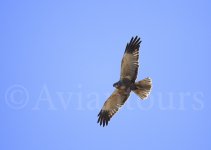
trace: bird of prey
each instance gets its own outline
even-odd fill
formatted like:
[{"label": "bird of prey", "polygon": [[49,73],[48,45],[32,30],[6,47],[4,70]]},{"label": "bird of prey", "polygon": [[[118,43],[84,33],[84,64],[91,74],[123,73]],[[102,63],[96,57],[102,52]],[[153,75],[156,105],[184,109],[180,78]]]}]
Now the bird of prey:
[{"label": "bird of prey", "polygon": [[132,91],[136,94],[142,99],[146,99],[148,96],[151,90],[152,84],[152,80],[148,77],[140,81],[136,82],[135,82],[137,77],[139,64],[138,62],[139,58],[139,49],[141,42],[142,42],[138,36],[134,37],[136,38],[132,37],[129,43],[127,43],[121,64],[121,69],[120,80],[112,85],[116,88],[115,89],[114,91],[108,99],[107,99],[98,115],[98,121],[96,121],[102,125],[103,125],[103,127],[108,125],[108,123],[113,116],[126,101],[130,95],[131,90]]}]

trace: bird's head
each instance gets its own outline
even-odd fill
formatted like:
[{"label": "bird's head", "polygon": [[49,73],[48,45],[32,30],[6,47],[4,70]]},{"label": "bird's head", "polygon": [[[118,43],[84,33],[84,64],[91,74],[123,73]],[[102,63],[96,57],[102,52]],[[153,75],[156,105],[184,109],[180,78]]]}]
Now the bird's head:
[{"label": "bird's head", "polygon": [[115,83],[114,82],[113,87],[114,87],[118,89],[125,89],[126,88],[124,84],[120,81],[119,81]]},{"label": "bird's head", "polygon": [[121,85],[119,84],[121,83],[117,82],[113,84],[113,87],[117,88]]}]

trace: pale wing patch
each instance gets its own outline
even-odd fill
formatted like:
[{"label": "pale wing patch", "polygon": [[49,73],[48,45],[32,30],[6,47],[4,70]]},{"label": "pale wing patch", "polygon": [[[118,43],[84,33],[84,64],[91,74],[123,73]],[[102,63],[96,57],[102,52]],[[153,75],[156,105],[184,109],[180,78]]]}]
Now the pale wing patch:
[{"label": "pale wing patch", "polygon": [[121,70],[121,79],[126,78],[130,80],[134,80],[132,79],[136,78],[139,65],[138,58],[139,60],[139,53],[138,48],[137,50],[132,53],[133,54],[129,53],[125,53],[122,61]]}]

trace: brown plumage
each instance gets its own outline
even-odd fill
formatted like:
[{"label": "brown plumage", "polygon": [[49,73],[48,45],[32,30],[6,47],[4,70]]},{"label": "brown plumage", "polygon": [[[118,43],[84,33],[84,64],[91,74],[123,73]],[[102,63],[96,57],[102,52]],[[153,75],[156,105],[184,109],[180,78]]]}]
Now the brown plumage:
[{"label": "brown plumage", "polygon": [[101,126],[102,124],[103,126],[108,125],[108,120],[109,122],[111,117],[112,119],[112,117],[119,109],[125,102],[129,96],[131,91],[129,90],[131,89],[125,90],[123,90],[115,89],[111,96],[108,99],[104,104],[103,107],[98,115],[99,116],[98,120],[98,124],[99,122]]},{"label": "brown plumage", "polygon": [[140,44],[141,42],[139,37],[138,39],[137,35],[134,39],[132,36],[132,40],[131,38],[130,43],[127,44],[126,47],[123,58],[122,57],[121,69],[120,80],[128,79],[132,81],[132,82],[136,82],[135,81],[137,77],[138,70],[139,64],[138,65],[139,55],[139,50]]},{"label": "brown plumage", "polygon": [[136,82],[135,81],[137,77],[139,64],[138,62],[139,58],[139,49],[141,41],[139,37],[137,36],[134,38],[132,37],[129,43],[127,43],[121,64],[121,69],[120,80],[112,85],[116,88],[114,91],[104,104],[101,110],[98,115],[98,123],[100,123],[100,125],[106,126],[110,120],[113,116],[125,102],[128,98],[130,94],[131,90],[137,94],[141,99],[146,99],[148,96],[150,92],[152,83],[150,78],[146,78],[143,80]]}]

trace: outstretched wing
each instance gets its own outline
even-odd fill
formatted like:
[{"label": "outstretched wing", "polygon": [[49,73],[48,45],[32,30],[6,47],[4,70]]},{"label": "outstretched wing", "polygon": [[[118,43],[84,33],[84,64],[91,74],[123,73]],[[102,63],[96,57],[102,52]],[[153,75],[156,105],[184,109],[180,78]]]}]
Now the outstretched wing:
[{"label": "outstretched wing", "polygon": [[98,124],[99,122],[101,126],[102,124],[104,128],[105,125],[108,125],[108,123],[112,117],[119,109],[125,102],[128,98],[130,94],[130,90],[121,90],[115,89],[115,90],[112,94],[107,100],[104,104],[101,110],[98,115],[99,119],[98,117]]},{"label": "outstretched wing", "polygon": [[121,76],[120,78],[121,80],[126,78],[127,79],[131,80],[132,82],[136,82],[135,81],[137,77],[138,70],[139,64],[138,65],[139,53],[139,49],[141,41],[139,37],[137,36],[134,38],[132,37],[129,43],[127,43],[123,58],[122,57],[121,70]]}]

